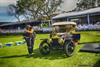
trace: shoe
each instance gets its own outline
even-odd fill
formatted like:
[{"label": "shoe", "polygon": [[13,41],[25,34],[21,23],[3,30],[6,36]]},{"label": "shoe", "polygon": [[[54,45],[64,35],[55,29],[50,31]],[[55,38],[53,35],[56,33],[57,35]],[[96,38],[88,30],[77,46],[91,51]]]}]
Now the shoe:
[{"label": "shoe", "polygon": [[34,54],[29,54],[29,57],[32,57],[33,55]]}]

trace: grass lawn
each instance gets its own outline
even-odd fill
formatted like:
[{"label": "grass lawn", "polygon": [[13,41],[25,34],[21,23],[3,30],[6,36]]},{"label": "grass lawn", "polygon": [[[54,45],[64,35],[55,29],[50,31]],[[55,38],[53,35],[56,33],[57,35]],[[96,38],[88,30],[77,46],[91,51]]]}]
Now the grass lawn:
[{"label": "grass lawn", "polygon": [[[39,53],[39,49],[38,48],[41,41],[40,42],[40,38],[48,38],[48,34],[37,34],[37,35],[34,48],[34,53],[33,57],[29,58],[27,58],[27,49],[26,45],[15,46],[0,48],[0,56],[4,56],[5,57],[0,57],[0,67],[100,67],[100,54],[91,53],[79,52],[79,49],[85,44],[81,44],[77,46],[76,45],[76,50],[75,54],[71,57],[66,57],[66,55],[61,51],[57,51],[53,52],[46,56],[44,56]],[[89,32],[80,32],[81,34],[81,38],[80,43],[89,42],[93,42],[100,41],[100,31],[96,32],[98,31],[91,31]],[[4,44],[8,42],[13,42],[23,40],[23,37],[20,35],[13,35],[15,36],[11,35],[13,36],[0,36],[0,42]]]}]

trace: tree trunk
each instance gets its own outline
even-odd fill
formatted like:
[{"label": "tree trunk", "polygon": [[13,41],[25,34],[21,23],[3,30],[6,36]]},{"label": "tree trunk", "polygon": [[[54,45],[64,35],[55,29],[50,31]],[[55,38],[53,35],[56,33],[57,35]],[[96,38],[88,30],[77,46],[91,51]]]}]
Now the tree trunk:
[{"label": "tree trunk", "polygon": [[29,17],[27,17],[24,13],[23,16],[29,21],[30,21]]},{"label": "tree trunk", "polygon": [[19,16],[15,15],[15,16],[18,21],[19,23],[20,21],[20,20]]}]

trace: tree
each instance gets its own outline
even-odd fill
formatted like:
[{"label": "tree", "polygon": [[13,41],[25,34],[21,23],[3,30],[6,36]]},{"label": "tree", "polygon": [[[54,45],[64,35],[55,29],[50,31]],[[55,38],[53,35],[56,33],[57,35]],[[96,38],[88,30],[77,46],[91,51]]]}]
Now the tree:
[{"label": "tree", "polygon": [[18,22],[20,22],[20,18],[19,18],[21,13],[20,12],[22,11],[19,11],[16,5],[12,4],[11,3],[8,7],[8,14],[13,16],[13,15],[17,18]]},{"label": "tree", "polygon": [[62,2],[62,0],[46,0],[42,9],[44,16],[45,14],[48,18],[49,20],[51,18],[54,12],[55,12]]},{"label": "tree", "polygon": [[30,17],[34,20],[42,19],[43,15],[44,16],[48,17],[49,20],[54,12],[55,12],[62,2],[62,0],[19,0],[18,2],[17,0],[17,5],[19,10],[21,11],[25,11],[23,12],[27,15],[29,15],[29,17]]},{"label": "tree", "polygon": [[97,2],[97,0],[79,0],[79,3],[78,1],[76,9],[79,10],[84,10],[92,8],[97,7],[99,6],[96,6]]}]

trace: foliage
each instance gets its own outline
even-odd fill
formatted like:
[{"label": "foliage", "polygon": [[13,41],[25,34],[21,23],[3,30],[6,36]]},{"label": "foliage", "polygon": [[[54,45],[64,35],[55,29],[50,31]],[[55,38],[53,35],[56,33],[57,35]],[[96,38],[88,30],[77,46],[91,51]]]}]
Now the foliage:
[{"label": "foliage", "polygon": [[48,17],[49,20],[54,12],[55,12],[62,2],[62,0],[18,0],[16,5],[19,11],[17,12],[22,12],[20,13],[24,14],[24,16],[30,19],[35,20],[40,20],[44,18],[42,17]]},{"label": "foliage", "polygon": [[79,10],[83,10],[92,8],[97,7],[99,7],[100,5],[99,6],[100,2],[99,0],[79,0],[79,3],[78,1],[76,9]]},{"label": "foliage", "polygon": [[20,23],[20,18],[19,17],[22,13],[18,8],[16,5],[12,4],[11,3],[8,7],[8,14],[13,16],[14,15],[18,20]]}]

